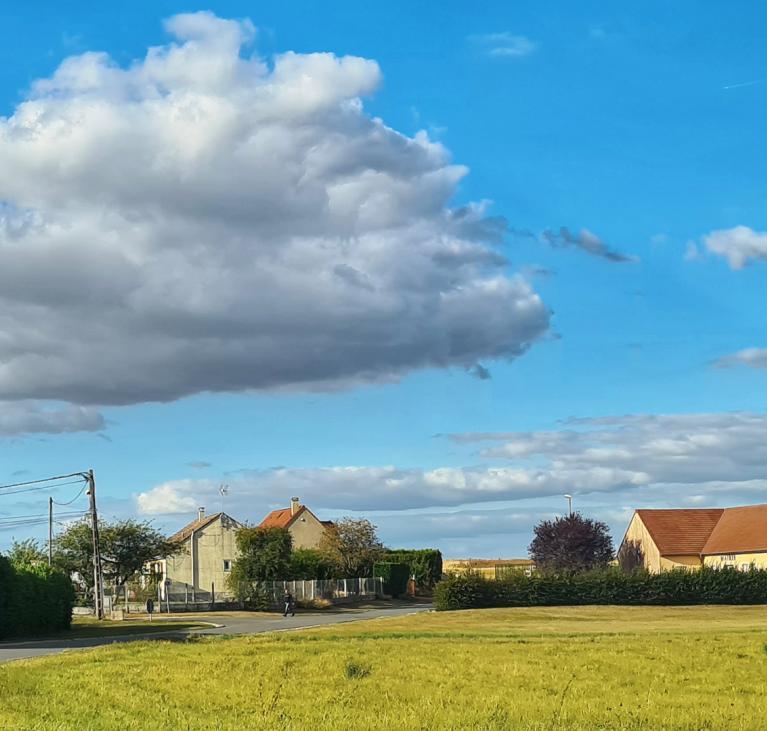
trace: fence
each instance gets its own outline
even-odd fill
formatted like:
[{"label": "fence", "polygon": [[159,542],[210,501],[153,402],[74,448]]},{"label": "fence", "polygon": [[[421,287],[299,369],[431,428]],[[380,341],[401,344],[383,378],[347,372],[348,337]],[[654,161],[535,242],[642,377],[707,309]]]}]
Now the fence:
[{"label": "fence", "polygon": [[264,582],[263,588],[275,603],[279,603],[286,590],[290,592],[296,601],[304,601],[325,600],[335,603],[342,603],[346,601],[355,601],[373,598],[384,595],[383,578],[376,578],[361,578],[330,580],[305,580]]}]

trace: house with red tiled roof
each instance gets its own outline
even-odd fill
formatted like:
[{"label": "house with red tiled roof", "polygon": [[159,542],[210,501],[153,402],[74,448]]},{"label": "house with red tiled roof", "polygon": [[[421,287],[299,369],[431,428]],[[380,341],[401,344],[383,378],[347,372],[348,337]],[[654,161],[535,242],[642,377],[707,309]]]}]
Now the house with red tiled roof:
[{"label": "house with red tiled roof", "polygon": [[292,537],[293,548],[309,548],[314,549],[318,548],[325,533],[334,524],[330,521],[321,521],[304,505],[302,505],[298,497],[292,497],[290,507],[273,510],[260,522],[259,527],[275,527],[287,529]]},{"label": "house with red tiled roof", "polygon": [[694,568],[703,565],[716,567],[731,566],[746,570],[753,566],[767,569],[767,504],[726,508],[674,509],[636,509],[625,535],[622,546],[632,542],[641,548],[645,567],[653,573],[681,567]]}]

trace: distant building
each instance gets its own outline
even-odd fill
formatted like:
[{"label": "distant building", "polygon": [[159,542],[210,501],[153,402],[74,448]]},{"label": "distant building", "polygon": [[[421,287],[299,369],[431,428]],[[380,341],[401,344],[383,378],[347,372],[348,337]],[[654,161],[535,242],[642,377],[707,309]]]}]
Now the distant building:
[{"label": "distant building", "polygon": [[745,571],[752,567],[767,568],[767,504],[729,508],[636,510],[625,534],[623,544],[632,541],[641,547],[645,568],[654,573],[681,567],[694,568],[702,566],[733,566]]},{"label": "distant building", "polygon": [[150,568],[161,580],[163,598],[168,591],[174,600],[209,601],[213,591],[217,597],[231,596],[227,582],[236,554],[235,534],[242,524],[222,512],[206,517],[204,508],[199,508],[197,518],[168,539],[181,545],[180,553],[151,563]]},{"label": "distant building", "polygon": [[317,549],[326,531],[334,525],[331,521],[321,521],[305,506],[301,504],[299,497],[292,497],[290,507],[271,511],[262,521],[258,527],[274,527],[287,529],[291,536],[294,548],[306,548]]},{"label": "distant building", "polygon": [[443,573],[462,573],[470,571],[486,578],[500,578],[505,574],[511,571],[522,571],[528,576],[535,570],[535,563],[529,559],[443,559]]}]

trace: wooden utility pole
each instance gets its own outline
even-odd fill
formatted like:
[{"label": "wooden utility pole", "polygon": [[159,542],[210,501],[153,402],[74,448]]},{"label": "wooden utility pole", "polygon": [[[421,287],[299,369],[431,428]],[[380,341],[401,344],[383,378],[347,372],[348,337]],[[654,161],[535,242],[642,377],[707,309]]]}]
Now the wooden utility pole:
[{"label": "wooden utility pole", "polygon": [[52,564],[52,559],[53,549],[52,545],[53,537],[53,498],[49,496],[48,532],[48,565],[51,566]]},{"label": "wooden utility pole", "polygon": [[91,469],[85,474],[87,479],[92,531],[93,551],[94,589],[94,601],[96,618],[103,620],[105,615],[104,608],[104,599],[100,547],[98,519],[96,503],[95,488],[95,480],[93,470]]}]

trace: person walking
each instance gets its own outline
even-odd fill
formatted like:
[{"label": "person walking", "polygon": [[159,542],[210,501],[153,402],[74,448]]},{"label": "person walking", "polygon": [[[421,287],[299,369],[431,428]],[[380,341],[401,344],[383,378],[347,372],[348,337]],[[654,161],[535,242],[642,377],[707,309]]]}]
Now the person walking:
[{"label": "person walking", "polygon": [[283,616],[287,617],[289,613],[293,616],[295,616],[295,604],[294,599],[291,593],[286,589],[283,597],[284,603],[284,611]]}]

